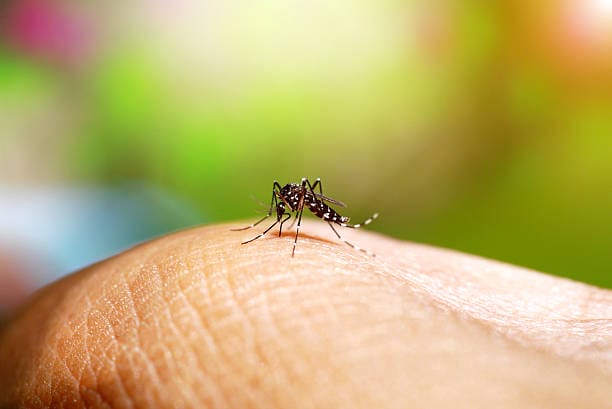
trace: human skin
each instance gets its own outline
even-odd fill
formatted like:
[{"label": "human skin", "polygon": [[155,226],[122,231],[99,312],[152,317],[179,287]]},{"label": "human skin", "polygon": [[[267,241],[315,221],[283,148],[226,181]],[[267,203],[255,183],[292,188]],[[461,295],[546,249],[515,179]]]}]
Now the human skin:
[{"label": "human skin", "polygon": [[39,291],[0,332],[0,407],[117,408],[558,408],[612,408],[612,292],[587,285],[464,254],[390,239],[376,234],[344,229],[350,240],[378,254],[373,259],[337,241],[326,225],[309,220],[302,231],[294,259],[290,257],[293,232],[269,236],[243,246],[239,243],[259,233],[254,230],[231,232],[235,224],[210,226],[183,231],[148,242],[74,274]]}]

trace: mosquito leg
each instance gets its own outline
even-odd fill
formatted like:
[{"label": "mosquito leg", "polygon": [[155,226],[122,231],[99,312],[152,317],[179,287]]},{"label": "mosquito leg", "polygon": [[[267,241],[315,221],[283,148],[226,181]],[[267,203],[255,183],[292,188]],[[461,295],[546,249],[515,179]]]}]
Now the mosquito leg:
[{"label": "mosquito leg", "polygon": [[367,250],[361,248],[349,242],[342,237],[341,236],[334,227],[331,222],[328,222],[329,225],[339,239],[349,246],[354,249],[362,252],[369,256],[373,257],[377,256],[373,253]]},{"label": "mosquito leg", "polygon": [[314,193],[314,190],[318,185],[320,194],[323,195],[322,188],[322,184],[320,178],[317,178],[313,184],[312,183],[312,186],[308,180],[308,185],[312,193]]},{"label": "mosquito leg", "polygon": [[248,226],[242,228],[232,229],[229,230],[233,231],[241,231],[246,230],[252,228],[256,226],[271,216],[273,210],[277,202],[276,195],[276,190],[281,188],[277,181],[273,182],[272,196],[270,206],[266,216],[265,216],[256,222]]},{"label": "mosquito leg", "polygon": [[[302,214],[303,214],[305,194],[302,193],[296,210],[299,214],[297,218],[298,218],[295,239],[293,244],[292,253],[292,257],[294,257],[296,247],[300,229],[301,223]],[[303,189],[305,189],[307,185],[310,186],[310,184],[307,178],[302,178],[301,184]]]},{"label": "mosquito leg", "polygon": [[288,213],[284,219],[280,222],[279,235],[279,237],[281,237],[283,224],[290,218],[291,218],[291,213]]},{"label": "mosquito leg", "polygon": [[360,223],[356,224],[343,223],[339,223],[340,226],[344,227],[355,228],[359,228],[365,225],[366,225],[370,224],[373,220],[377,219],[379,215],[378,213],[374,213],[371,217],[367,219]]},{"label": "mosquito leg", "polygon": [[256,226],[271,216],[271,213],[269,213],[261,219],[254,223],[245,227],[241,228],[229,229],[232,231],[241,231],[246,230],[252,228]]},{"label": "mosquito leg", "polygon": [[295,238],[293,245],[292,253],[292,257],[294,257],[295,250],[297,243],[301,222],[301,220],[303,212],[303,199],[301,205],[299,208],[299,213],[297,226]]},{"label": "mosquito leg", "polygon": [[[343,207],[348,207],[344,203],[338,200],[328,197],[324,196],[322,192],[322,183],[320,179],[321,178],[317,178],[314,184],[310,184],[308,179],[304,178],[303,181],[307,183],[308,188],[317,201],[331,203]],[[313,191],[318,187],[320,194],[317,194]]]},{"label": "mosquito leg", "polygon": [[315,198],[316,198],[316,196],[314,190],[317,186],[319,187],[320,195],[323,196],[322,189],[322,184],[320,178],[317,178],[314,183],[315,184],[311,184],[309,180],[305,178],[304,178],[302,182],[304,185],[304,181],[306,182],[310,191]]},{"label": "mosquito leg", "polygon": [[280,218],[279,220],[277,220],[270,226],[267,229],[257,236],[251,239],[241,243],[242,244],[246,244],[256,240],[264,236],[275,226],[280,222]]}]

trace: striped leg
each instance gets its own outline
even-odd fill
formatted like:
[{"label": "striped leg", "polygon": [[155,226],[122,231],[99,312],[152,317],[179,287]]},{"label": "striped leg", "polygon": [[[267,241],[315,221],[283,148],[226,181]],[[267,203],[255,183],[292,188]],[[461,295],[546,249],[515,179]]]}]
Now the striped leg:
[{"label": "striped leg", "polygon": [[246,230],[252,228],[256,226],[271,216],[271,212],[268,212],[266,216],[263,217],[263,218],[252,224],[242,228],[230,229],[232,231],[241,231]]},{"label": "striped leg", "polygon": [[303,198],[298,209],[299,214],[298,219],[295,238],[293,245],[292,253],[292,257],[294,257],[295,250],[297,243],[300,228],[301,224],[301,220],[303,212],[304,207]]},{"label": "striped leg", "polygon": [[285,218],[280,222],[279,233],[279,237],[281,237],[282,233],[282,228],[284,223],[290,218],[291,218],[291,213],[287,213]]},{"label": "striped leg", "polygon": [[322,188],[322,184],[320,178],[317,178],[314,183],[315,184],[310,185],[310,183],[308,183],[312,193],[314,193],[314,190],[318,185],[320,194],[323,195]]},{"label": "striped leg", "polygon": [[332,223],[328,222],[329,225],[339,239],[349,246],[356,250],[360,251],[371,257],[376,257],[375,253],[373,253],[367,250],[361,248],[349,242],[342,237],[341,236],[334,227]]},{"label": "striped leg", "polygon": [[241,243],[242,244],[246,244],[256,240],[264,236],[275,226],[280,222],[280,219],[278,219],[270,226],[267,229],[257,236],[251,239]]},{"label": "striped leg", "polygon": [[358,228],[370,224],[373,220],[377,219],[379,215],[378,213],[374,213],[371,217],[367,219],[360,223],[356,224],[343,223],[339,223],[341,227]]},{"label": "striped leg", "polygon": [[[322,191],[322,181],[318,177],[312,185],[309,180],[303,177],[302,182],[303,184],[306,183],[312,194],[314,196],[319,200],[344,207],[348,207],[344,203],[336,199],[331,198],[324,195]],[[319,194],[315,193],[314,190],[318,187],[319,189]]]}]

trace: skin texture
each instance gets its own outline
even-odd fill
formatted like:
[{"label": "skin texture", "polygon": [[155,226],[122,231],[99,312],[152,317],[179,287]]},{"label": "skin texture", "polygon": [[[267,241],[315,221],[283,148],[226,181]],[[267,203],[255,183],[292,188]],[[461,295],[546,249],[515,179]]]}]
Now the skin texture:
[{"label": "skin texture", "polygon": [[361,231],[342,230],[349,240],[377,253],[377,258],[368,257],[339,242],[325,224],[309,220],[302,231],[294,259],[290,257],[294,232],[273,234],[242,247],[240,242],[256,235],[260,230],[228,231],[243,224],[219,225],[188,230],[153,240],[74,274],[38,292],[0,332],[0,407],[115,408],[476,408],[612,408],[612,292],[477,257],[391,239]]}]

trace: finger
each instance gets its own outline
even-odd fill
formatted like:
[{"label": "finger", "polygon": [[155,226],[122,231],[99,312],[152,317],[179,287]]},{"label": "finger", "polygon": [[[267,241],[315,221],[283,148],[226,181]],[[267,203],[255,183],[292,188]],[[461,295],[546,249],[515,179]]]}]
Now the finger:
[{"label": "finger", "polygon": [[290,257],[293,234],[267,238],[242,246],[240,233],[228,231],[227,225],[193,229],[157,239],[82,271],[43,290],[17,315],[0,336],[0,406],[145,407],[385,408],[400,407],[460,408],[465,407],[606,407],[610,380],[610,292],[458,253],[394,241],[375,235],[351,230],[348,237],[379,254],[374,260],[336,241],[325,225],[311,223],[301,237],[295,258]]}]

